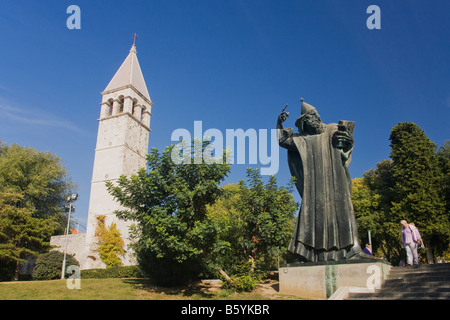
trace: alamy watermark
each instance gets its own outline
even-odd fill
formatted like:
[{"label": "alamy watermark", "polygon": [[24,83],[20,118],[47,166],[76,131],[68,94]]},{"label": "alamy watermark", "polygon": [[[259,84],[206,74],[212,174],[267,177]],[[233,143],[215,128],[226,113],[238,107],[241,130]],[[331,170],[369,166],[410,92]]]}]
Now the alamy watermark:
[{"label": "alamy watermark", "polygon": [[[223,155],[226,151],[225,163],[229,164],[259,164],[263,166],[260,170],[262,175],[274,175],[278,172],[279,166],[279,149],[276,129],[261,129],[257,130],[252,128],[246,130],[240,129],[226,129],[224,135],[221,130],[214,128],[210,128],[203,132],[203,125],[202,121],[194,121],[194,133],[192,137],[190,130],[180,128],[173,131],[170,140],[179,142],[172,151],[171,157],[173,162],[177,164],[192,164],[191,154],[192,146],[194,150],[193,164],[202,164],[223,163],[224,159]],[[211,141],[205,150],[201,148],[204,141]],[[269,144],[270,146],[270,155],[269,152]]]},{"label": "alamy watermark", "polygon": [[381,269],[379,266],[375,265],[371,265],[367,267],[366,272],[366,273],[371,275],[367,278],[366,284],[367,288],[371,290],[379,289],[381,288],[382,278],[382,274]]},{"label": "alamy watermark", "polygon": [[81,276],[80,269],[78,266],[74,265],[70,265],[67,269],[67,273],[71,273],[71,274],[66,281],[67,288],[70,289],[81,289]]},{"label": "alamy watermark", "polygon": [[69,7],[68,5],[66,12],[68,14],[72,14],[67,18],[66,22],[66,25],[69,30],[76,29],[81,29],[81,10],[79,6],[75,5],[70,5]]},{"label": "alamy watermark", "polygon": [[[66,13],[71,15],[66,19],[66,25],[69,30],[77,29],[81,29],[81,10],[79,6],[75,5],[71,5],[67,7]],[[379,6],[375,5],[370,5],[365,12],[368,14],[372,14],[368,18],[366,22],[367,28],[371,30],[376,29],[381,29],[381,10]]]},{"label": "alamy watermark", "polygon": [[366,12],[367,14],[371,14],[368,18],[366,22],[366,25],[369,30],[377,29],[381,29],[381,10],[379,6],[375,5],[371,5],[367,8]]}]

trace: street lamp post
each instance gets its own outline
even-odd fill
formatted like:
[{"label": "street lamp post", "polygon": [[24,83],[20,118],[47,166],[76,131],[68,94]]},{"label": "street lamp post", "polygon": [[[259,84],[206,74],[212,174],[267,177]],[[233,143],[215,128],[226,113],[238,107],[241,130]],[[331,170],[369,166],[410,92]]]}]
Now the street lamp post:
[{"label": "street lamp post", "polygon": [[65,273],[66,258],[67,252],[68,241],[69,229],[70,218],[72,207],[72,202],[76,201],[78,197],[78,193],[74,193],[67,197],[67,201],[69,206],[68,218],[67,222],[67,226],[65,234],[66,235],[65,248],[63,262],[62,266],[61,279],[64,279]]}]

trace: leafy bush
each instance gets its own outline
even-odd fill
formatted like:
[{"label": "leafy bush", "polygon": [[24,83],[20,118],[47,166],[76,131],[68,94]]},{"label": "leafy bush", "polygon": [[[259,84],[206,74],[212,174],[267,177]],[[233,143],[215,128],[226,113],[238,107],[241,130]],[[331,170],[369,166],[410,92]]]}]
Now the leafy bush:
[{"label": "leafy bush", "polygon": [[236,290],[238,292],[249,292],[255,289],[255,288],[257,284],[261,279],[259,275],[253,274],[248,274],[244,275],[238,276],[233,276],[230,278],[234,281],[232,285],[226,285],[225,288],[228,288]]},{"label": "leafy bush", "polygon": [[97,226],[96,233],[98,234],[98,238],[99,244],[98,249],[101,260],[105,263],[107,268],[123,265],[122,264],[120,256],[123,256],[125,251],[123,247],[124,247],[124,242],[121,236],[120,232],[117,228],[117,224],[113,223],[108,227],[106,227],[105,222],[105,216],[98,216],[97,221],[98,225]]},{"label": "leafy bush", "polygon": [[261,273],[253,270],[254,266],[254,261],[250,260],[246,262],[239,264],[237,273],[230,276],[231,281],[224,281],[224,286],[223,284],[224,289],[232,289],[238,292],[244,292],[244,291],[248,292],[254,290],[258,282],[261,281],[262,277]]},{"label": "leafy bush", "polygon": [[[64,255],[62,252],[56,251],[51,251],[44,254],[39,255],[36,261],[36,265],[33,270],[32,275],[32,280],[44,280],[61,279],[61,272]],[[71,265],[75,265],[79,266],[79,263],[72,255],[68,254],[66,256],[66,267]],[[70,277],[70,274],[66,275]]]},{"label": "leafy bush", "polygon": [[237,274],[238,265],[246,261],[250,256],[259,270],[276,270],[280,263],[286,262],[290,258],[287,246],[292,235],[294,227],[295,215],[297,205],[291,193],[294,183],[293,179],[287,187],[278,187],[274,176],[269,177],[268,183],[264,182],[258,170],[249,168],[247,172],[247,182],[242,181],[238,184],[232,184],[222,187],[222,194],[214,203],[207,206],[207,215],[210,225],[216,229],[216,239],[208,257],[209,265],[215,268],[219,267],[229,274]]},{"label": "leafy bush", "polygon": [[116,266],[105,269],[90,269],[81,271],[81,277],[85,279],[90,278],[95,278],[99,279],[104,278],[142,278],[143,274],[138,266]]},{"label": "leafy bush", "polygon": [[197,257],[192,257],[185,259],[182,261],[177,261],[175,256],[167,255],[164,257],[159,257],[149,250],[141,250],[137,254],[139,265],[145,274],[155,285],[172,287],[173,286],[184,285],[194,280],[198,279],[203,270],[202,260]]}]

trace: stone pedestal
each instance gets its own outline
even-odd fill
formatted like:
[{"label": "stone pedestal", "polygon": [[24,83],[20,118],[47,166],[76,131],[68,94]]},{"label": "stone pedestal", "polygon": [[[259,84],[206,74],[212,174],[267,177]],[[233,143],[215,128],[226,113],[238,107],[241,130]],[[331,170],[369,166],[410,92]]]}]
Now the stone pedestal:
[{"label": "stone pedestal", "polygon": [[390,263],[380,260],[374,259],[372,260],[353,260],[334,262],[312,263],[304,263],[290,264],[279,269],[279,273],[280,293],[294,295],[304,298],[319,299],[327,299],[331,297],[335,291],[341,287],[353,287],[366,288],[370,290],[379,289],[384,282],[389,273],[391,267]]}]

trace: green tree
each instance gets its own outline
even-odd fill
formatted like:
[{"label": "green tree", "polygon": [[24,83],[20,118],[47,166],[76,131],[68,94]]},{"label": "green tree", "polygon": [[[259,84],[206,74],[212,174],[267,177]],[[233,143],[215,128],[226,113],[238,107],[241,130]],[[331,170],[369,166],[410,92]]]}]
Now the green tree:
[{"label": "green tree", "polygon": [[289,241],[292,235],[294,224],[294,217],[297,207],[292,195],[292,191],[293,183],[291,182],[288,188],[282,187],[278,188],[274,176],[269,176],[269,181],[266,185],[262,180],[258,169],[247,169],[247,183],[240,181],[241,191],[241,200],[238,205],[239,210],[243,213],[243,218],[246,225],[246,232],[242,249],[245,255],[257,262],[266,268],[274,267],[273,259],[279,256],[281,252],[286,252]]},{"label": "green tree", "polygon": [[427,249],[427,258],[429,263],[434,263],[434,254],[438,254],[447,248],[450,231],[449,217],[445,209],[445,201],[441,185],[444,179],[436,151],[436,145],[429,140],[422,129],[412,122],[400,123],[393,127],[390,137],[391,145],[391,157],[393,161],[392,170],[392,205],[391,212],[398,222],[402,219],[415,223],[422,235]]},{"label": "green tree", "polygon": [[52,153],[38,151],[32,148],[24,147],[14,144],[9,146],[0,142],[0,192],[15,193],[22,195],[17,200],[16,207],[27,207],[35,218],[55,218],[59,223],[57,233],[62,235],[66,226],[66,219],[64,214],[65,196],[71,193],[74,186],[69,177],[65,168],[63,167],[61,159]]},{"label": "green tree", "polygon": [[450,214],[450,140],[446,140],[440,148],[438,149],[437,153],[439,160],[439,164],[441,168],[443,175],[443,181],[441,185],[443,194],[445,195],[446,209],[447,214]]},{"label": "green tree", "polygon": [[352,181],[352,201],[358,228],[359,235],[362,242],[368,242],[368,232],[369,230],[374,237],[374,239],[379,239],[379,234],[382,228],[380,223],[382,215],[380,211],[380,202],[381,196],[370,189],[370,188],[365,178],[354,178]]},{"label": "green tree", "polygon": [[[255,269],[266,270],[277,268],[280,261],[284,261],[287,257],[287,246],[292,235],[294,224],[294,217],[297,207],[292,195],[292,183],[286,188],[277,186],[275,177],[271,176],[267,184],[263,182],[258,169],[247,169],[247,182],[242,181],[238,184],[224,186],[222,195],[216,202],[208,207],[208,216],[217,231],[217,237],[211,259],[214,265],[226,274],[235,275],[247,281]],[[241,273],[244,268],[247,272]],[[247,266],[250,260],[250,267]]]},{"label": "green tree", "polygon": [[177,156],[176,146],[169,146],[161,154],[155,147],[147,157],[148,165],[148,172],[144,167],[129,178],[122,176],[118,179],[117,184],[107,183],[107,188],[110,194],[118,200],[120,204],[128,209],[115,212],[119,218],[132,220],[136,222],[131,231],[134,242],[132,246],[137,255],[138,262],[143,271],[149,275],[153,281],[166,285],[173,285],[188,281],[196,277],[203,270],[205,258],[210,254],[215,234],[214,228],[206,222],[206,206],[216,200],[221,191],[218,185],[228,173],[231,168],[221,159],[212,162],[210,157],[207,164],[201,154],[206,155],[209,142],[204,142],[198,146],[198,142],[194,142],[194,148],[187,154],[183,154],[184,162],[173,161],[173,155]]},{"label": "green tree", "polygon": [[245,222],[243,218],[242,213],[238,208],[241,200],[240,192],[241,188],[241,184],[229,184],[221,187],[222,192],[219,198],[214,203],[207,205],[207,218],[216,231],[216,236],[212,250],[208,260],[209,266],[208,266],[212,273],[216,270],[220,269],[225,270],[228,274],[233,274],[237,272],[238,265],[242,262],[242,253],[240,250],[241,245],[244,241],[245,229]]},{"label": "green tree", "polygon": [[1,269],[9,269],[4,266],[14,265],[14,279],[18,281],[20,262],[26,262],[29,255],[37,256],[42,252],[48,251],[51,247],[49,241],[51,236],[57,228],[57,222],[53,219],[45,219],[33,217],[33,211],[26,207],[16,205],[23,202],[23,195],[16,193],[12,193],[0,192],[0,261]]},{"label": "green tree", "polygon": [[64,207],[66,195],[71,191],[72,185],[62,164],[60,159],[51,153],[41,152],[31,148],[23,147],[14,144],[9,146],[0,142],[0,269],[9,269],[5,266],[14,265],[15,280],[18,278],[19,266],[21,261],[26,261],[29,255],[37,255],[50,249],[49,242],[50,236],[56,233],[62,233],[65,226]]},{"label": "green tree", "polygon": [[375,170],[370,170],[364,173],[364,182],[370,190],[373,195],[377,198],[377,205],[376,209],[377,213],[373,222],[371,231],[372,235],[372,239],[375,245],[379,245],[383,255],[389,261],[396,264],[402,259],[403,252],[401,249],[401,244],[399,234],[399,222],[397,217],[391,214],[391,210],[393,198],[393,187],[392,172],[393,160],[383,160],[376,166]]},{"label": "green tree", "polygon": [[371,231],[374,247],[379,249],[388,260],[395,264],[404,257],[404,252],[401,248],[401,242],[399,221],[404,219],[417,225],[424,237],[428,248],[428,260],[432,263],[434,259],[433,250],[440,256],[449,246],[449,194],[450,144],[447,140],[435,155],[435,145],[428,139],[423,131],[413,123],[401,123],[393,128],[391,136],[392,146],[392,160],[384,160],[377,164],[376,169],[372,169],[364,173],[364,178],[353,179],[353,187],[352,198],[361,239],[365,239],[368,230]]},{"label": "green tree", "polygon": [[397,264],[401,259],[402,253],[399,235],[399,230],[398,219],[391,214],[392,188],[392,177],[391,170],[393,163],[391,160],[383,160],[374,168],[364,173],[363,178],[357,178],[353,179],[352,190],[352,199],[360,237],[362,241],[368,242],[368,232],[370,229],[374,254],[380,254],[393,264]]},{"label": "green tree", "polygon": [[[448,217],[450,214],[450,140],[446,140],[440,148],[438,149],[437,154],[439,158],[439,162],[442,172],[443,172],[442,191],[444,195],[446,205],[445,209]],[[450,259],[450,243],[449,243],[446,250],[443,254],[443,258],[448,262]]]}]

